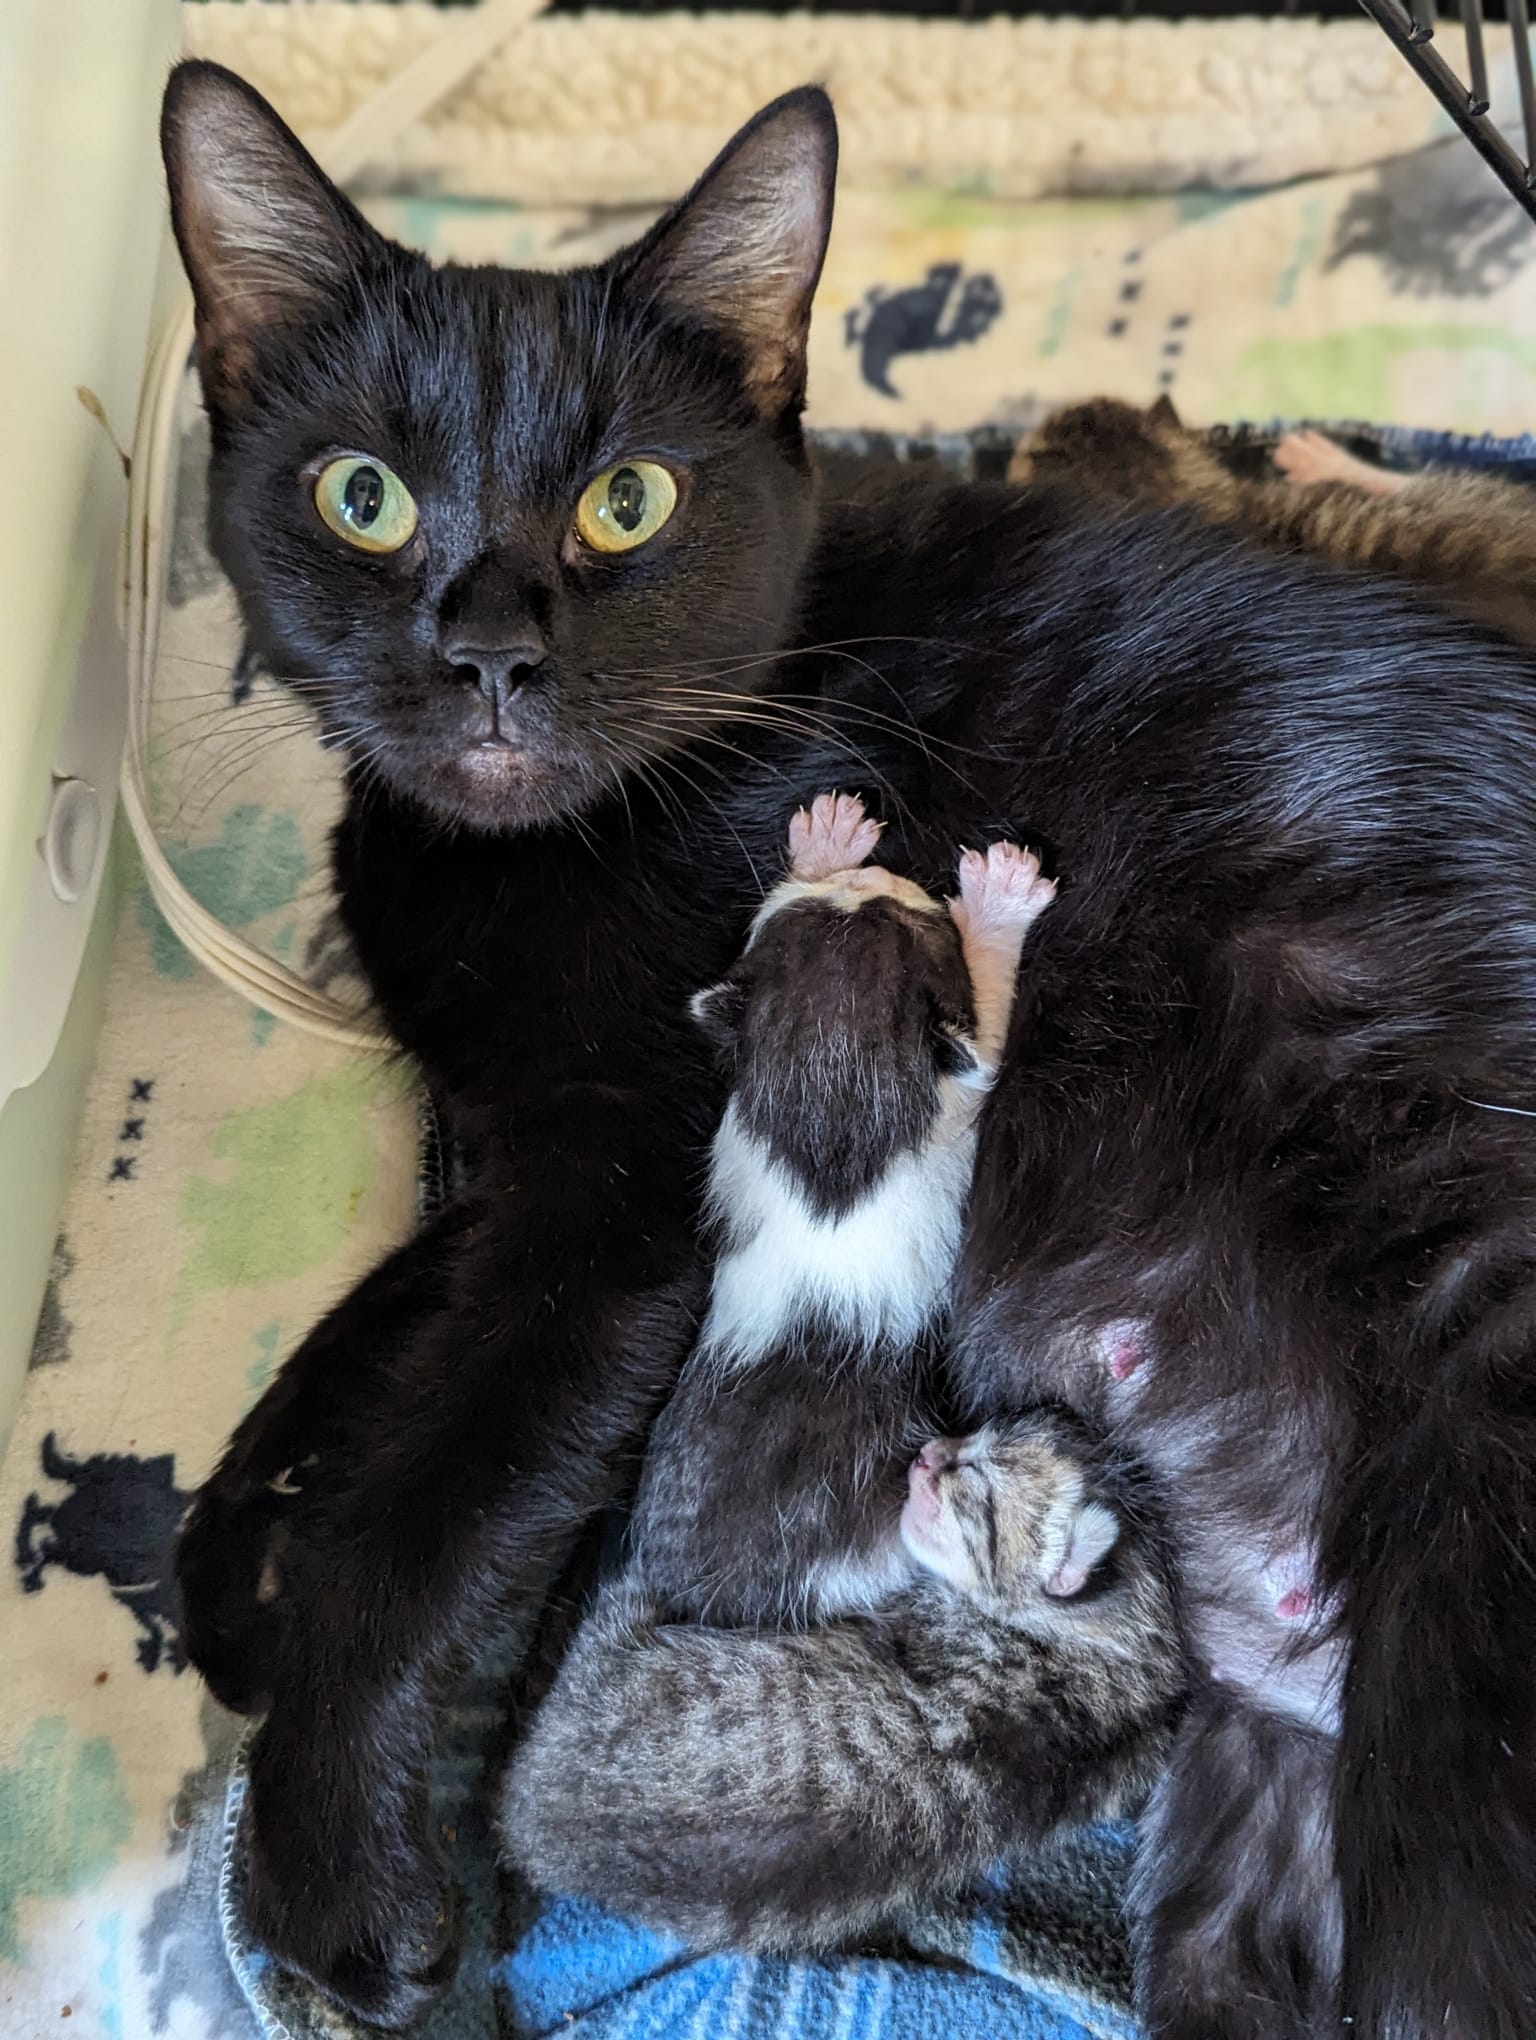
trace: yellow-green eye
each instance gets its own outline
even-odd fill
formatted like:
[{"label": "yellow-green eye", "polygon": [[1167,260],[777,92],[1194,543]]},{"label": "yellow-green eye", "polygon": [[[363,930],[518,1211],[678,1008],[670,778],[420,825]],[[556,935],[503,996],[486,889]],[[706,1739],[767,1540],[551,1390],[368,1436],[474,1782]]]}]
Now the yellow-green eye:
[{"label": "yellow-green eye", "polygon": [[677,485],[671,473],[658,463],[639,459],[616,465],[597,476],[585,489],[576,507],[575,522],[580,539],[595,550],[607,553],[625,552],[646,543],[670,519],[677,502]]},{"label": "yellow-green eye", "polygon": [[328,528],[348,543],[367,552],[385,554],[400,551],[415,533],[418,519],[415,501],[398,476],[383,462],[364,456],[349,456],[328,463],[315,483],[315,505]]}]

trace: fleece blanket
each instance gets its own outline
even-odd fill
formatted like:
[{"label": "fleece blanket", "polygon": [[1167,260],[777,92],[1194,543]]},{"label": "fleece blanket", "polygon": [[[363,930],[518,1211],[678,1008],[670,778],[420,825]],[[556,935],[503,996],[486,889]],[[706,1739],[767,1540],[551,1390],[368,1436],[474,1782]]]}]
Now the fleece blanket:
[{"label": "fleece blanket", "polygon": [[[1212,20],[989,18],[965,21],[847,13],[659,10],[547,12],[524,24],[459,87],[384,150],[366,174],[374,186],[537,203],[663,201],[685,187],[732,131],[775,95],[812,79],[826,83],[839,105],[844,175],[853,180],[1018,199],[1049,193],[1248,188],[1375,163],[1450,131],[1449,124],[1373,23],[1292,17]],[[206,0],[184,9],[187,48],[247,74],[307,140],[319,141],[419,54],[444,48],[463,20],[440,6],[316,0],[297,6]],[[1505,38],[1491,34],[1487,46],[1501,115],[1512,98],[1512,60]],[[1445,23],[1435,46],[1461,67],[1461,30]]]},{"label": "fleece blanket", "polygon": [[[151,907],[126,857],[108,1013],[29,1389],[0,1476],[0,2033],[21,2040],[67,2031],[83,2040],[305,2040],[338,2027],[249,1947],[240,1906],[238,1726],[211,1704],[184,1662],[167,1560],[179,1513],[234,1423],[308,1325],[414,1221],[419,1170],[418,1110],[400,1071],[285,1031],[197,972]],[[1474,435],[1517,433],[1536,415],[1536,236],[1461,147],[1244,200],[1194,196],[1011,205],[923,192],[845,197],[812,349],[815,426],[869,448],[1000,468],[1016,430],[1049,404],[1105,390],[1141,401],[1167,388],[1192,420],[1356,416]],[[439,1784],[472,1902],[471,1947],[436,2032],[638,2040],[649,2033],[894,2040],[933,2032],[1001,2039],[1129,2034],[1119,1899],[1127,1836],[1084,1833],[998,1877],[899,1945],[838,1964],[705,1963],[588,1909],[498,1888],[477,1789],[499,1730],[505,1682],[491,1666],[459,1705]],[[207,431],[189,395],[156,724],[155,799],[163,835],[188,884],[225,919],[328,982],[348,969],[327,897],[323,839],[336,794],[330,765],[281,694],[238,669],[235,612],[200,538]],[[380,222],[444,256],[554,262],[590,259],[635,230],[636,216],[377,199]],[[1536,450],[1429,441],[1440,459]]]}]

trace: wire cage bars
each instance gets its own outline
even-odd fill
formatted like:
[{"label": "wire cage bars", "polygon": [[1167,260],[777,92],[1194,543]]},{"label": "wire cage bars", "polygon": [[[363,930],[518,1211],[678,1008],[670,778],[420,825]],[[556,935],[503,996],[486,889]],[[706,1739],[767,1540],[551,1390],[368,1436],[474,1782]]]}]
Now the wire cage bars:
[{"label": "wire cage bars", "polygon": [[1483,0],[1458,0],[1470,80],[1465,83],[1432,43],[1435,31],[1435,0],[1359,0],[1367,13],[1374,19],[1526,212],[1536,221],[1536,83],[1533,75],[1528,0],[1505,0],[1506,18],[1512,40],[1524,153],[1506,137],[1492,115]]}]

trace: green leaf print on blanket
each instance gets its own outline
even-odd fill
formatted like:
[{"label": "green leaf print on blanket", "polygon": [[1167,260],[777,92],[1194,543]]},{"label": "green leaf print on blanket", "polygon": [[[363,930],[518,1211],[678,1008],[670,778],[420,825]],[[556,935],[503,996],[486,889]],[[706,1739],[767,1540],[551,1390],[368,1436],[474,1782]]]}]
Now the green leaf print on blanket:
[{"label": "green leaf print on blanket", "polygon": [[[245,802],[225,816],[219,841],[195,847],[166,844],[166,854],[178,876],[196,899],[228,926],[244,927],[293,902],[308,873],[309,865],[297,820],[290,811]],[[140,898],[140,920],[151,940],[153,964],[158,976],[189,979],[197,966],[161,916],[146,888]]]},{"label": "green leaf print on blanket", "polygon": [[21,1742],[13,1764],[0,1767],[0,1960],[24,1962],[25,1954],[18,1927],[18,1906],[22,1898],[63,1896],[95,1880],[110,1867],[131,1832],[132,1815],[110,1742],[106,1738],[72,1739],[63,1716],[49,1716],[36,1721]]},{"label": "green leaf print on blanket", "polygon": [[1452,355],[1462,367],[1455,398],[1443,423],[1449,429],[1462,424],[1457,408],[1480,401],[1482,378],[1474,372],[1478,355],[1513,365],[1536,385],[1536,342],[1496,328],[1448,323],[1397,325],[1370,323],[1309,339],[1278,337],[1253,341],[1239,353],[1229,382],[1213,415],[1254,420],[1312,418],[1377,421],[1403,415],[1396,385],[1400,369],[1412,356]]},{"label": "green leaf print on blanket", "polygon": [[177,1319],[198,1294],[292,1278],[333,1258],[343,1244],[376,1177],[378,1163],[372,1111],[398,1079],[376,1064],[348,1064],[273,1102],[248,1107],[225,1116],[211,1138],[212,1157],[229,1165],[226,1174],[192,1176],[182,1191],[179,1219],[194,1242],[177,1284]]}]

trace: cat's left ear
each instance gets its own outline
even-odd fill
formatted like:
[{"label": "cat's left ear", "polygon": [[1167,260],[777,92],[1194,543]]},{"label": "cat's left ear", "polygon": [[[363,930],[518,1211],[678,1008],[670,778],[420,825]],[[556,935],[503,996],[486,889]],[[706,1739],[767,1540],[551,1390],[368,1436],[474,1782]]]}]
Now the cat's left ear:
[{"label": "cat's left ear", "polygon": [[200,366],[207,394],[216,402],[235,403],[264,341],[284,328],[301,325],[333,304],[344,283],[387,247],[263,98],[237,75],[210,61],[186,61],[173,70],[163,102],[161,134],[175,234],[195,299]]},{"label": "cat's left ear", "polygon": [[770,104],[739,132],[693,188],[616,267],[623,279],[671,310],[720,332],[742,352],[748,393],[761,413],[771,417],[803,402],[810,312],[830,233],[837,155],[837,129],[831,102],[819,87],[801,87]]}]

